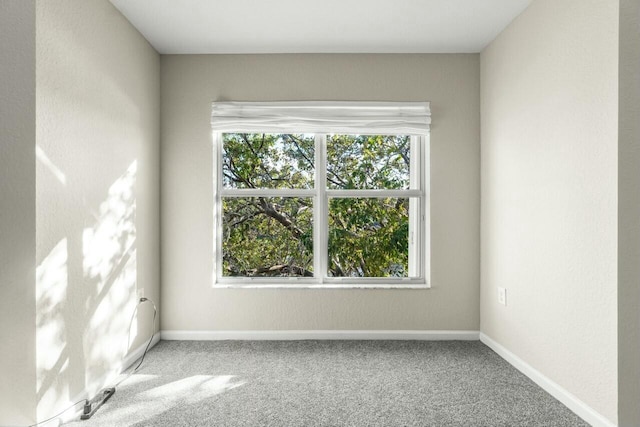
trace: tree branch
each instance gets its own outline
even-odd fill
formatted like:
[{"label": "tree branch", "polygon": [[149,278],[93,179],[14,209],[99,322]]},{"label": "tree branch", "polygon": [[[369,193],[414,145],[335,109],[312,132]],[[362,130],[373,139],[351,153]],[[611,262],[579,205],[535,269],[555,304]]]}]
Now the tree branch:
[{"label": "tree branch", "polygon": [[287,133],[287,137],[293,142],[296,147],[298,151],[310,166],[313,168],[315,167],[314,162],[309,159],[309,158],[304,152],[301,148],[298,142],[299,142],[295,136],[288,134]]},{"label": "tree branch", "polygon": [[292,235],[298,240],[303,234],[302,230],[295,225],[290,219],[276,210],[271,203],[267,202],[264,197],[260,197],[259,201],[261,208],[265,215],[274,219],[286,228],[291,231]]},{"label": "tree branch", "polygon": [[335,257],[332,260],[334,264],[335,268],[333,269],[332,270],[334,274],[335,277],[343,277],[346,275],[345,274],[340,264],[339,260]]},{"label": "tree branch", "polygon": [[272,276],[280,274],[287,273],[297,276],[312,277],[314,273],[302,267],[293,265],[282,264],[266,267],[261,267],[240,272],[240,274],[245,276],[268,275]]},{"label": "tree branch", "polygon": [[348,187],[348,183],[343,180],[338,174],[331,169],[327,167],[327,171],[333,175],[340,183],[337,183],[329,178],[328,179],[343,189]]},{"label": "tree branch", "polygon": [[[270,181],[274,180],[271,175],[268,169],[265,167],[262,159],[253,148],[252,144],[250,142],[247,137],[247,134],[241,134],[241,136],[250,150],[254,156],[255,158],[259,160],[259,164],[261,168],[269,179]],[[262,134],[262,141],[260,147],[261,150],[264,144],[265,134]]]},{"label": "tree branch", "polygon": [[238,220],[228,225],[229,230],[230,229],[243,223],[253,218],[262,212],[256,211],[244,217],[242,217]]},{"label": "tree branch", "polygon": [[368,276],[368,270],[366,266],[366,264],[361,255],[359,258],[360,269],[361,267],[363,274],[364,278]]},{"label": "tree branch", "polygon": [[233,159],[233,158],[230,153],[227,152],[227,156],[229,160],[229,164],[228,169],[229,170],[248,186],[251,188],[255,188],[255,186],[249,180],[249,179],[244,177],[238,173],[238,170]]}]

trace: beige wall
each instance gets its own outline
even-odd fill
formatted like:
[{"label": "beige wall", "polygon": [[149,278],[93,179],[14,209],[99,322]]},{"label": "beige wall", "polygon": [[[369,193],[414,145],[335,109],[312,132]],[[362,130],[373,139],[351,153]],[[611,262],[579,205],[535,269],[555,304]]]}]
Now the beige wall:
[{"label": "beige wall", "polygon": [[618,406],[619,426],[640,426],[640,221],[640,30],[640,3],[636,0],[620,0],[619,91],[619,144],[618,151],[619,165],[618,178],[619,182],[618,193],[619,205],[618,220],[619,250],[618,269],[618,365],[619,379],[618,396],[619,402]]},{"label": "beige wall", "polygon": [[[456,55],[170,55],[161,57],[162,221],[162,330],[245,330],[354,329],[477,330],[479,326],[479,60],[478,54]],[[431,101],[433,120],[431,139],[431,206],[432,288],[428,290],[322,289],[212,289],[213,242],[212,237],[212,144],[210,126],[211,102],[216,100],[338,100]]]},{"label": "beige wall", "polygon": [[37,112],[36,163],[37,189],[36,318],[38,419],[46,418],[65,408],[72,398],[84,397],[83,389],[91,393],[104,386],[105,377],[117,370],[128,347],[135,348],[150,336],[152,311],[147,305],[141,309],[133,326],[133,342],[127,343],[127,334],[138,291],[143,288],[146,296],[159,300],[159,56],[149,44],[108,1],[59,0],[37,2],[37,61],[36,84]]},{"label": "beige wall", "polygon": [[[481,53],[482,176],[481,241],[481,331],[614,423],[617,418],[617,285],[618,64],[618,2],[598,0],[537,0]],[[497,305],[497,286],[507,288],[507,306]]]},{"label": "beige wall", "polygon": [[35,418],[35,338],[34,334],[35,314],[34,294],[35,256],[35,173],[34,156],[36,99],[35,92],[35,0],[2,0],[0,4],[0,343],[0,425],[30,424]]}]

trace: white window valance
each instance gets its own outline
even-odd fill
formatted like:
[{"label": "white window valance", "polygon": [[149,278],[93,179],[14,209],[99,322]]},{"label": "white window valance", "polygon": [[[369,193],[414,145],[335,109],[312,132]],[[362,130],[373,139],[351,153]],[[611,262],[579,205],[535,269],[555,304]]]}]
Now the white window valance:
[{"label": "white window valance", "polygon": [[428,133],[431,120],[429,102],[333,102],[329,101],[309,102],[213,102],[211,124],[214,132],[261,132],[346,133],[390,134],[423,134]]}]

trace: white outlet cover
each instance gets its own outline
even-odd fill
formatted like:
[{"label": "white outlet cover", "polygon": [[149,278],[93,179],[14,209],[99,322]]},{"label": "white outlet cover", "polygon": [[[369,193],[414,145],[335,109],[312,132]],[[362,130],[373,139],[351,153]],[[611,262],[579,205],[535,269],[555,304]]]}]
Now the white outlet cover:
[{"label": "white outlet cover", "polygon": [[506,288],[500,287],[498,287],[498,303],[506,306]]}]

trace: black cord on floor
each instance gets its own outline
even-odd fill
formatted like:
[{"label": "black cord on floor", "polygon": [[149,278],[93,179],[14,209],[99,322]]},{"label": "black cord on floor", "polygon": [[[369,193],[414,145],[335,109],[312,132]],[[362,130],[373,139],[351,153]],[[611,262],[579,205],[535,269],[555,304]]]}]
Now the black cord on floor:
[{"label": "black cord on floor", "polygon": [[[157,315],[157,308],[154,302],[148,298],[142,297],[139,300],[132,314],[130,325],[132,324],[135,315],[140,305],[146,302],[150,302],[153,306],[154,311],[151,329],[152,327],[152,333],[138,365],[123,378],[114,385],[113,388],[118,386],[136,372],[138,371],[142,364],[150,346],[155,336],[155,322]],[[47,419],[28,426],[29,427],[37,427],[59,417],[67,411],[81,403],[89,404],[90,399],[83,399],[76,402],[57,414]]]}]

